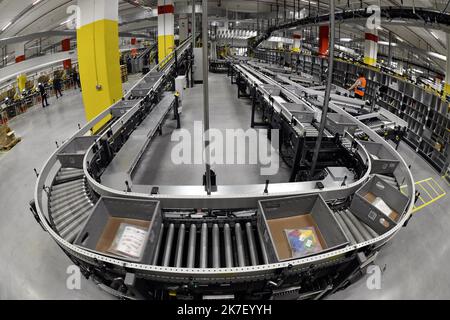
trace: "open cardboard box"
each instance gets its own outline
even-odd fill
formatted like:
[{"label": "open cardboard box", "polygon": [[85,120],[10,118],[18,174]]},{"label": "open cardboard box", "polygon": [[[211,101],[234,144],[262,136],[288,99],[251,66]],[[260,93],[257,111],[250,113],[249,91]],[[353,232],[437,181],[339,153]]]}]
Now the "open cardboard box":
[{"label": "open cardboard box", "polygon": [[371,173],[386,174],[390,174],[394,172],[400,162],[385,146],[379,143],[368,141],[361,141],[361,144],[365,147],[371,158]]},{"label": "open cardboard box", "polygon": [[65,146],[57,152],[57,157],[61,164],[63,168],[74,168],[83,169],[83,162],[86,151],[92,146],[99,137],[95,135],[93,136],[81,136],[75,138]]},{"label": "open cardboard box", "polygon": [[[381,210],[380,210],[392,220],[395,222],[398,222],[400,216],[399,213],[394,210],[393,211],[391,207],[389,212],[385,212]],[[364,197],[367,201],[373,205],[377,197],[372,193],[370,192],[368,192]]]},{"label": "open cardboard box", "polygon": [[348,117],[347,116],[336,113],[328,113],[327,116],[326,128],[335,134],[336,133],[343,135],[345,131],[350,132],[348,133],[353,134],[358,126],[353,120]]},{"label": "open cardboard box", "polygon": [[[294,229],[300,229],[312,227],[317,235],[318,241],[322,248],[321,253],[343,247],[348,244],[348,240],[340,226],[335,219],[331,211],[319,193],[299,196],[269,200],[259,201],[258,227],[263,237],[269,259],[269,262],[273,263],[302,257],[293,257],[291,247],[288,241],[285,230]],[[304,257],[318,253],[313,253],[302,256]]]},{"label": "open cardboard box", "polygon": [[[409,202],[409,198],[385,181],[377,176],[375,175],[357,191],[354,196],[349,210],[380,235],[393,228],[399,221]],[[391,209],[390,212],[383,210],[373,204],[377,197],[378,197]]]},{"label": "open cardboard box", "polygon": [[[92,212],[90,217],[85,224],[82,231],[75,241],[75,244],[91,250],[117,258],[129,260],[136,262],[150,263],[153,257],[159,234],[161,228],[162,220],[159,201],[130,199],[107,197],[102,197],[97,203]],[[140,258],[136,258],[115,254],[110,250],[119,228],[122,223],[143,228],[147,230],[147,234]]]}]

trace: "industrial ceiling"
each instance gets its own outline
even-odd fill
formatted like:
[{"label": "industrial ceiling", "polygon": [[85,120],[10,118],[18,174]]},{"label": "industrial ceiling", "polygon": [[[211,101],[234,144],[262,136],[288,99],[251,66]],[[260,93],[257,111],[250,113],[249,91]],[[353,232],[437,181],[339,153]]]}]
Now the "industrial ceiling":
[{"label": "industrial ceiling", "polygon": [[[71,5],[76,4],[76,0],[25,0],[21,1],[7,0],[0,0],[0,38],[4,38],[33,33],[40,31],[63,30],[67,28],[66,23],[70,16],[66,9]],[[310,9],[317,14],[327,14],[329,0],[261,0],[257,1],[253,0],[209,0],[210,20],[239,20],[243,17],[240,28],[253,29],[258,21],[263,21],[269,17],[276,18],[277,12],[279,19],[292,18],[303,9]],[[381,40],[386,40],[390,31],[394,43],[400,44],[393,53],[398,56],[414,54],[420,55],[424,52],[434,52],[440,55],[441,59],[432,57],[431,62],[441,70],[445,69],[445,60],[441,57],[446,55],[447,40],[446,33],[436,25],[426,23],[418,19],[414,25],[403,25],[397,21],[393,22],[384,21],[379,31]],[[156,15],[154,10],[157,4],[157,0],[131,0],[129,1],[120,1],[119,13],[121,26],[121,31],[145,30],[156,26]],[[338,10],[348,10],[362,8],[372,5],[377,5],[383,7],[402,7],[425,8],[442,12],[450,12],[450,1],[446,0],[377,0],[371,1],[349,0],[335,0]],[[363,38],[364,27],[361,23],[353,22],[338,22],[338,39],[345,38],[359,39]],[[188,12],[187,7],[191,1],[183,0],[175,0],[176,12]],[[51,40],[56,42],[60,40],[55,38]],[[415,47],[418,52],[411,52]]]}]

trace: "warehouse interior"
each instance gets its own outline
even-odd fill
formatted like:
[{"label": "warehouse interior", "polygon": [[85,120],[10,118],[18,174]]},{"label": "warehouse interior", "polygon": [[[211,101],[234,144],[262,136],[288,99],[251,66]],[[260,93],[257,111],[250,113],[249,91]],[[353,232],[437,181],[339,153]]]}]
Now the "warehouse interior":
[{"label": "warehouse interior", "polygon": [[334,300],[449,299],[450,249],[447,233],[450,224],[449,208],[450,170],[450,0],[244,0],[30,0],[22,1],[4,0],[0,2],[0,224],[0,299],[127,300],[288,300],[325,299]]}]

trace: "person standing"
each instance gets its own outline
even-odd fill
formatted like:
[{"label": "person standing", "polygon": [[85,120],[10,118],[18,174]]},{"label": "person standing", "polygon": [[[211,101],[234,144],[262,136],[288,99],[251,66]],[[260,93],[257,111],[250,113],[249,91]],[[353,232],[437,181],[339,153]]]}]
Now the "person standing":
[{"label": "person standing", "polygon": [[72,80],[75,90],[78,87],[80,90],[81,92],[81,86],[79,74],[75,68],[72,72]]},{"label": "person standing", "polygon": [[53,84],[56,97],[58,100],[58,93],[61,98],[63,96],[62,91],[62,82],[61,78],[57,77],[58,78],[54,78]]},{"label": "person standing", "polygon": [[354,84],[349,88],[349,92],[350,91],[354,90],[355,95],[355,99],[356,98],[363,100],[364,98],[366,89],[367,81],[365,77],[363,72],[359,71],[361,72],[358,72],[358,77]]},{"label": "person standing", "polygon": [[44,108],[49,105],[47,98],[47,93],[44,84],[40,83],[38,85],[38,90],[41,96],[42,107]]}]

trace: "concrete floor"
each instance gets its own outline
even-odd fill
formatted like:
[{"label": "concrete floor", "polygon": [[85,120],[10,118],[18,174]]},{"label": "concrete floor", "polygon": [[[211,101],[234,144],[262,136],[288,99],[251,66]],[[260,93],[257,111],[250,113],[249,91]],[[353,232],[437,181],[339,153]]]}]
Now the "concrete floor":
[{"label": "concrete floor", "polygon": [[63,97],[58,100],[54,97],[49,100],[50,106],[44,109],[40,106],[35,106],[25,113],[9,121],[9,125],[23,140],[11,150],[0,158],[0,176],[2,180],[0,187],[0,243],[0,300],[7,299],[81,299],[85,298],[102,299],[110,297],[101,291],[90,281],[82,280],[82,290],[68,290],[66,284],[67,276],[66,271],[71,262],[63,253],[52,239],[41,228],[36,222],[29,210],[28,203],[33,198],[36,179],[33,168],[40,170],[46,160],[56,148],[55,141],[61,142],[77,132],[77,123],[85,124],[84,111],[80,91],[71,90],[64,93]]},{"label": "concrete floor", "polygon": [[[36,180],[33,169],[41,167],[55,147],[55,141],[61,142],[71,136],[77,129],[77,124],[85,123],[81,94],[76,91],[69,91],[58,101],[52,98],[50,107],[46,109],[35,107],[28,112],[12,120],[9,124],[23,140],[8,153],[0,155],[0,176],[2,180],[0,187],[0,240],[3,245],[0,248],[0,299],[107,299],[111,297],[99,289],[90,281],[82,280],[81,290],[68,290],[66,286],[67,276],[66,271],[71,262],[35,221],[28,208],[28,201],[32,199]],[[450,299],[450,287],[447,282],[450,277],[450,242],[446,234],[450,228],[449,200],[446,196],[417,212],[406,228],[402,229],[380,254],[376,264],[382,266],[386,265],[386,271],[382,274],[382,290],[368,290],[363,280],[329,298],[337,299]],[[421,158],[403,143],[398,150],[412,166],[413,174],[417,181],[431,176],[449,193],[450,187]],[[217,75],[212,75],[211,92],[218,93],[218,98],[211,104],[225,105],[231,96],[235,99],[237,90]],[[186,90],[186,101],[194,101],[198,105],[201,86],[197,86],[194,90]],[[238,108],[249,108],[248,102],[240,99]],[[243,123],[245,129],[248,125],[249,117]],[[192,107],[186,102],[185,111]],[[212,114],[213,118],[221,114]]]},{"label": "concrete floor", "polygon": [[[176,128],[176,121],[168,121],[163,129],[163,135],[155,138],[152,144],[144,154],[141,161],[132,176],[133,184],[144,185],[201,185],[205,168],[204,164],[188,164],[174,165],[171,156],[172,149],[180,142],[171,140],[172,134]],[[223,75],[217,74],[210,74],[210,128],[219,130],[223,137],[225,146],[227,129],[241,129],[246,130],[250,129],[251,110],[248,99],[238,99],[235,85],[230,85],[230,79]],[[258,150],[249,149],[248,142],[245,148],[246,164],[226,164],[226,150],[216,150],[217,159],[223,159],[224,163],[213,164],[212,168],[217,176],[217,184],[225,185],[246,184],[263,184],[268,179],[273,183],[289,182],[290,169],[280,160],[278,173],[274,175],[261,175],[261,168],[266,167],[260,164],[259,155],[256,164],[249,164],[249,152],[258,154]],[[192,135],[192,140],[202,141],[194,136],[194,122],[203,120],[203,85],[197,85],[193,88],[186,90],[183,103],[183,111],[181,115],[181,127]],[[267,130],[259,129],[262,135],[261,141],[267,144]],[[231,149],[231,153],[234,157],[235,152]]]}]

